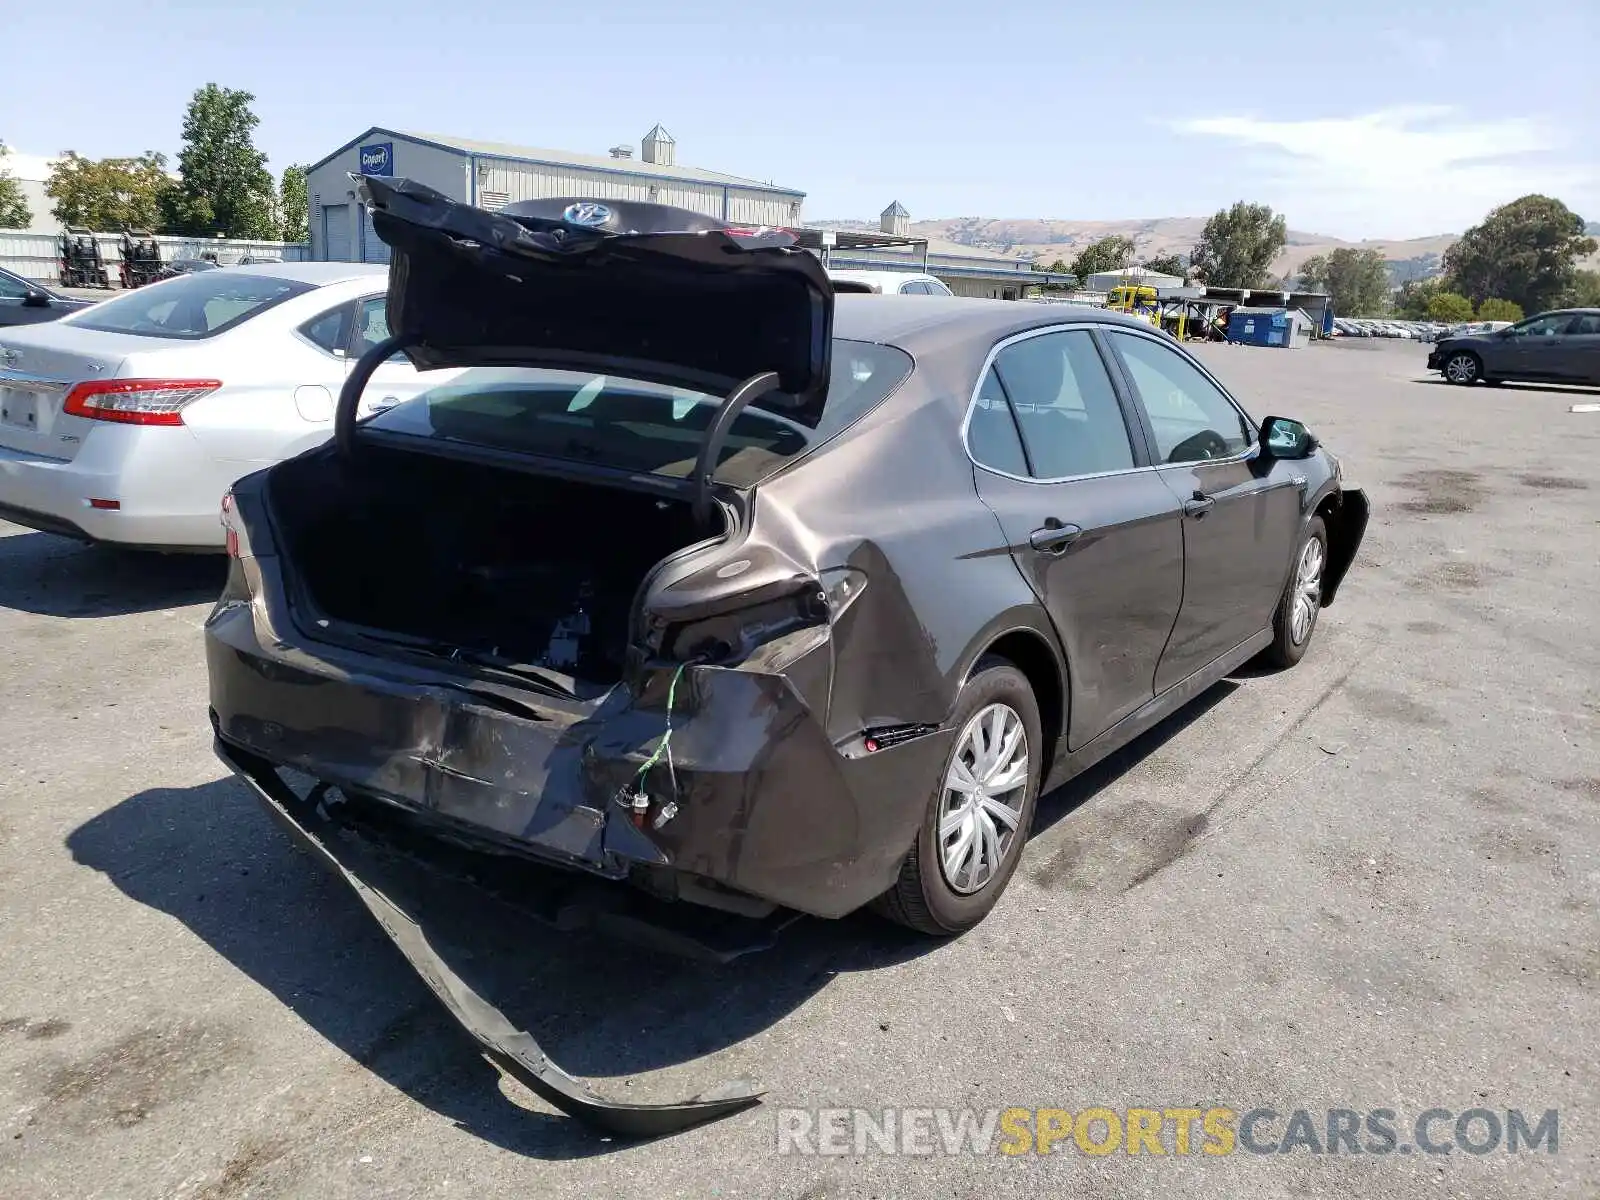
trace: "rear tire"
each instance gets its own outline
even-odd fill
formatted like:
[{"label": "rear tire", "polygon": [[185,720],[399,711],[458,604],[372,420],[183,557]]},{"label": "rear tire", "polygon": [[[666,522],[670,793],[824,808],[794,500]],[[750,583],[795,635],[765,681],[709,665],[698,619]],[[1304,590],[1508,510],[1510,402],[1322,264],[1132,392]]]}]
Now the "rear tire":
[{"label": "rear tire", "polygon": [[1482,376],[1482,363],[1475,354],[1465,351],[1459,351],[1451,354],[1442,367],[1443,376],[1450,383],[1461,385],[1469,385],[1477,381]]},{"label": "rear tire", "polygon": [[[992,909],[1014,874],[1030,831],[1045,763],[1038,705],[1028,680],[1010,661],[987,656],[979,662],[962,690],[952,721],[956,734],[927,807],[923,822],[895,885],[872,905],[891,920],[928,935],[947,938],[976,926]],[[1019,727],[1018,744],[1008,753],[1005,744]],[[1000,742],[992,763],[982,751]],[[962,857],[963,838],[969,848]]]},{"label": "rear tire", "polygon": [[1326,569],[1328,544],[1325,524],[1321,516],[1313,516],[1298,548],[1282,595],[1273,619],[1274,640],[1265,652],[1266,661],[1280,668],[1293,667],[1304,657],[1314,633],[1321,608],[1321,588]]}]

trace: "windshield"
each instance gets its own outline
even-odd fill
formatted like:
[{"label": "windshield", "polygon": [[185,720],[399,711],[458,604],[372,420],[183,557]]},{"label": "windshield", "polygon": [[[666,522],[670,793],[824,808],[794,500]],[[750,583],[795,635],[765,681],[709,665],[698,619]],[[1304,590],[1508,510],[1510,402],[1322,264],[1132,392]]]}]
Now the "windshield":
[{"label": "windshield", "polygon": [[174,339],[201,339],[214,336],[285,300],[312,289],[309,284],[295,280],[249,274],[233,270],[203,270],[147,286],[103,302],[66,319],[79,326],[102,331]]},{"label": "windshield", "polygon": [[[368,427],[401,434],[489,446],[685,479],[691,476],[701,441],[722,398],[613,376],[532,368],[474,368],[370,420]],[[816,430],[759,408],[748,408],[735,420],[719,456],[715,478],[734,486],[751,486],[789,460],[835,437],[887,397],[909,374],[914,363],[904,352],[877,344],[840,340],[834,342],[827,406]]]}]

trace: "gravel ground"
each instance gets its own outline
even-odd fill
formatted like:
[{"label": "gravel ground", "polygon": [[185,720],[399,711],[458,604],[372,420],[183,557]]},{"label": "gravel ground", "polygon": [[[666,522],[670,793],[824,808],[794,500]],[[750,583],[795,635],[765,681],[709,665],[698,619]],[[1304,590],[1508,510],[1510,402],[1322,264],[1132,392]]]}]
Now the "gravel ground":
[{"label": "gravel ground", "polygon": [[[959,941],[920,945],[866,918],[799,924],[769,953],[712,970],[533,929],[510,931],[495,973],[521,986],[513,1006],[560,1062],[614,1094],[666,1097],[750,1073],[771,1089],[763,1108],[644,1146],[601,1140],[495,1075],[344,891],[292,848],[210,755],[199,628],[221,577],[215,561],[120,556],[0,524],[0,914],[0,1194],[22,1197],[450,1196],[1217,1196],[1594,1196],[1600,1189],[1600,638],[1600,415],[1567,412],[1580,394],[1541,388],[1453,389],[1421,375],[1421,346],[1355,342],[1288,352],[1213,346],[1201,352],[1255,410],[1305,418],[1369,489],[1375,515],[1355,570],[1302,665],[1284,674],[1243,673],[1041,806],[1040,827],[1011,889],[987,923]],[[1257,1140],[1281,1139],[1296,1108],[1322,1129],[1327,1109],[1395,1110],[1402,1144],[1423,1109],[1559,1110],[1559,1151],[1455,1153],[1083,1154],[1070,1137],[1051,1155],[778,1154],[780,1108],[901,1106],[1274,1109]]]}]

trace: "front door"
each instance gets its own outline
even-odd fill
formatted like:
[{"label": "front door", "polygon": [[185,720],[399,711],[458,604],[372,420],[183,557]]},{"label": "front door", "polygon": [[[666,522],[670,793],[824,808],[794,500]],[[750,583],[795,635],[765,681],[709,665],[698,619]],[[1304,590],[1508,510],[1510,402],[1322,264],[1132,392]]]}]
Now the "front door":
[{"label": "front door", "polygon": [[1118,330],[1108,334],[1148,426],[1161,479],[1183,507],[1184,570],[1182,606],[1153,682],[1159,694],[1270,626],[1297,545],[1305,476],[1300,464],[1258,457],[1253,423],[1213,379],[1184,352],[1156,337]]},{"label": "front door", "polygon": [[1509,377],[1531,379],[1559,379],[1571,377],[1574,368],[1568,361],[1572,345],[1566,334],[1573,321],[1573,313],[1559,312],[1536,317],[1513,326],[1502,333],[1499,357],[1506,365],[1506,373]]},{"label": "front door", "polygon": [[1130,435],[1130,416],[1116,392],[1099,342],[1087,328],[1033,332],[1002,343],[985,375],[971,413],[967,434],[979,495],[998,518],[1013,557],[1049,613],[1067,657],[1070,688],[1068,746],[1075,750],[1150,699],[1156,667],[1180,607],[1183,567],[1180,505],[1149,467],[1141,438]]}]

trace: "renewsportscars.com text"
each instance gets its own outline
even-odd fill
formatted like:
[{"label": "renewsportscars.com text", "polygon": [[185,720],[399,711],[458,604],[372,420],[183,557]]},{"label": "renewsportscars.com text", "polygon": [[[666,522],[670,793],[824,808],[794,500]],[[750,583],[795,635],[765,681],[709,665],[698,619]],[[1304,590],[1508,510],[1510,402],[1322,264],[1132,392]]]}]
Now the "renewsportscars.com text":
[{"label": "renewsportscars.com text", "polygon": [[1408,1118],[1391,1109],[1292,1109],[1179,1106],[1115,1108],[1092,1106],[1078,1109],[1012,1107],[1003,1109],[899,1108],[785,1108],[777,1111],[777,1150],[779,1154],[837,1156],[892,1154],[907,1156],[999,1154],[1012,1157],[1074,1152],[1089,1155],[1203,1156],[1313,1154],[1426,1155],[1559,1152],[1559,1111],[1551,1108],[1532,1115],[1518,1109],[1432,1107]]}]

